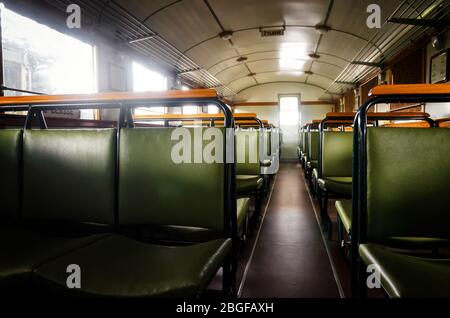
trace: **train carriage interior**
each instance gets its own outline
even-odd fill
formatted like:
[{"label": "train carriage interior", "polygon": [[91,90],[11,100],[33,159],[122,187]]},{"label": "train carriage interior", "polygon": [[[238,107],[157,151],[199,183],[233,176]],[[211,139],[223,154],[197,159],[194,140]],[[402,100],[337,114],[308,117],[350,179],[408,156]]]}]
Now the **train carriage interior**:
[{"label": "train carriage interior", "polygon": [[450,1],[440,0],[0,0],[0,295],[10,298],[78,300],[109,299],[121,300],[140,299],[154,305],[153,299],[172,299],[162,305],[165,312],[280,312],[283,307],[296,303],[281,300],[360,301],[396,302],[391,298],[450,299],[450,65]]}]

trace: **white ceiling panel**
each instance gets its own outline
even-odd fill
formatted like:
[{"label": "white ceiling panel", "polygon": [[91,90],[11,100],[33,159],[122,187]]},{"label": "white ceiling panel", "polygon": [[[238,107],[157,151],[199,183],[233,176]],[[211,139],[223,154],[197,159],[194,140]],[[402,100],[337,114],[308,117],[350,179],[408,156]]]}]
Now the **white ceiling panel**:
[{"label": "white ceiling panel", "polygon": [[225,28],[232,29],[239,29],[252,27],[256,27],[264,25],[291,24],[314,25],[321,22],[327,10],[329,0],[295,0],[284,1],[276,0],[210,0],[211,5],[217,13]]},{"label": "white ceiling panel", "polygon": [[248,76],[235,80],[231,83],[227,85],[236,92],[238,92],[243,89],[252,86],[257,85],[256,81],[251,77],[246,77]]}]

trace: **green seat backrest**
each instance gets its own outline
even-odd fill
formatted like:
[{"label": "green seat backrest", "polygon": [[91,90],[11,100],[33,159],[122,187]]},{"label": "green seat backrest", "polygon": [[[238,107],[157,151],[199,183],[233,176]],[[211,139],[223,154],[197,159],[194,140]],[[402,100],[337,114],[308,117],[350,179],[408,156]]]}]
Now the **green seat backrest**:
[{"label": "green seat backrest", "polygon": [[308,132],[302,131],[302,139],[301,148],[304,154],[305,152],[306,154],[306,139],[308,134],[306,133]]},{"label": "green seat backrest", "polygon": [[2,129],[0,132],[0,165],[1,169],[0,180],[0,224],[4,224],[20,220],[19,219],[20,211],[20,179],[22,131],[18,129]]},{"label": "green seat backrest", "polygon": [[235,137],[236,135],[236,175],[259,175],[260,173],[259,143],[259,132],[255,130],[236,130]]},{"label": "green seat backrest", "polygon": [[319,133],[316,131],[310,131],[308,135],[308,157],[309,161],[318,160],[318,144],[319,140],[318,139]]},{"label": "green seat backrest", "polygon": [[23,219],[41,221],[60,221],[80,223],[109,224],[114,224],[115,177],[116,159],[116,130],[112,129],[102,130],[25,130],[23,141]]},{"label": "green seat backrest", "polygon": [[352,177],[352,161],[353,139],[353,132],[342,132],[324,131],[322,135],[322,177]]},{"label": "green seat backrest", "polygon": [[304,134],[303,130],[299,130],[299,133],[298,138],[299,138],[298,143],[300,149],[302,150],[303,148],[303,134]]},{"label": "green seat backrest", "polygon": [[[186,146],[185,151],[191,152],[191,163],[177,163],[172,160],[172,150],[175,154],[184,153],[173,146],[180,143],[177,138],[172,139],[173,128],[132,128],[121,130],[119,157],[119,224],[124,225],[142,225],[194,227],[224,232],[224,183],[225,165],[221,163],[194,163],[194,142]],[[195,131],[191,128],[183,128],[193,137]],[[204,145],[212,142],[204,141]],[[222,128],[222,135],[225,135]]]},{"label": "green seat backrest", "polygon": [[368,240],[380,243],[391,243],[401,238],[446,239],[450,238],[450,211],[448,201],[450,185],[450,130],[443,129],[393,128],[370,128],[367,135],[367,220]]},{"label": "green seat backrest", "polygon": [[271,140],[272,136],[270,131],[264,130],[263,135],[265,147],[265,149],[264,149],[267,156],[270,156],[271,154]]}]

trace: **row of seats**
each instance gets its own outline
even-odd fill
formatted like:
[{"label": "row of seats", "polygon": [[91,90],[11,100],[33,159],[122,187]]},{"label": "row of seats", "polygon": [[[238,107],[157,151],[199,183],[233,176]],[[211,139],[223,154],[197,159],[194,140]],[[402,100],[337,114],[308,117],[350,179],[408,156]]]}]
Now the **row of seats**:
[{"label": "row of seats", "polygon": [[[0,199],[2,206],[0,217],[0,290],[30,286],[45,291],[67,294],[80,294],[92,296],[139,297],[163,297],[168,296],[193,297],[202,294],[221,266],[224,271],[224,291],[230,293],[233,274],[230,266],[233,246],[230,219],[234,212],[238,217],[248,212],[248,198],[233,199],[233,193],[225,193],[225,164],[206,164],[178,165],[171,160],[170,128],[124,128],[93,130],[29,130],[9,129],[0,131],[0,163],[3,172],[0,181]],[[69,289],[66,284],[69,264],[78,264],[81,269],[81,289]],[[226,201],[229,196],[234,201],[236,210],[227,208]]]},{"label": "row of seats", "polygon": [[[308,162],[312,130],[318,126],[311,124],[300,131],[299,159],[311,181],[311,191],[318,196],[321,209],[321,216],[331,222],[326,212],[328,194],[335,194],[338,199],[336,205],[339,226],[338,230],[339,242],[344,243],[344,235],[348,240],[345,245],[350,251],[352,277],[357,277],[357,284],[353,286],[353,296],[363,296],[367,291],[367,277],[373,270],[368,271],[369,266],[374,266],[380,278],[381,286],[388,297],[450,297],[450,260],[447,252],[450,245],[450,219],[446,192],[450,184],[450,129],[426,128],[414,122],[411,129],[404,123],[398,126],[403,128],[369,127],[367,131],[367,140],[365,145],[358,139],[360,149],[367,149],[365,157],[354,162],[358,154],[353,147],[354,139],[353,132],[323,130],[317,137],[319,165],[311,170],[312,164]],[[365,183],[358,182],[353,186],[352,171],[361,171],[365,169]],[[427,120],[432,127],[446,127],[442,123],[449,119],[436,120],[439,125],[433,125],[432,120]],[[358,224],[353,224],[355,203],[358,208]],[[390,124],[386,126],[398,127]]]}]

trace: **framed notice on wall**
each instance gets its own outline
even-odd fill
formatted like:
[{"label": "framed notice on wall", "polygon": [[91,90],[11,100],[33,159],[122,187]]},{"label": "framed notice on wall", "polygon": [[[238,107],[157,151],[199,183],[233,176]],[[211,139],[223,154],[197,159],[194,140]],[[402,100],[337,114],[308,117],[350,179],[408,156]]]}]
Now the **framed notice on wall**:
[{"label": "framed notice on wall", "polygon": [[430,64],[430,83],[434,84],[435,83],[441,83],[449,81],[449,49],[441,52],[431,57]]}]

